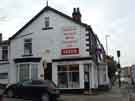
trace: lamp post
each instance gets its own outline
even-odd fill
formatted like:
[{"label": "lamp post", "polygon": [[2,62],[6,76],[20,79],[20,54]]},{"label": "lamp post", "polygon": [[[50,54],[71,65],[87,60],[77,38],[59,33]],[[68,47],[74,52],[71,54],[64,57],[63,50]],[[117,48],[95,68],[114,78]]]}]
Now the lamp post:
[{"label": "lamp post", "polygon": [[106,53],[108,56],[108,37],[110,37],[110,35],[105,35],[106,45]]}]

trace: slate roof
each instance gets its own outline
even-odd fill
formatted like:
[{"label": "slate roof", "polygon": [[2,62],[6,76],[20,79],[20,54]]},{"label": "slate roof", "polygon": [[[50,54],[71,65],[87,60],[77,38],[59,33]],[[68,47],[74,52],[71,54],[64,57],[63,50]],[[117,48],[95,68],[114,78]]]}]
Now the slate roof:
[{"label": "slate roof", "polygon": [[1,45],[9,45],[9,40],[3,40],[5,41],[1,41],[0,44]]}]

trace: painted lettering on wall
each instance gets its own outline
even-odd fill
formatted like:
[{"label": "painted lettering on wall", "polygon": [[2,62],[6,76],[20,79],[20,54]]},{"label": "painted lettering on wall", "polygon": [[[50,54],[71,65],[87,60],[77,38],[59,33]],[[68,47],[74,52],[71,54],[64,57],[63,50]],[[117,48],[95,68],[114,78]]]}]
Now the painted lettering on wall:
[{"label": "painted lettering on wall", "polygon": [[61,55],[72,55],[79,54],[79,45],[80,45],[79,41],[78,37],[79,39],[79,34],[76,28],[77,27],[69,26],[67,27],[65,27],[61,30],[63,30],[63,37],[61,51]]}]

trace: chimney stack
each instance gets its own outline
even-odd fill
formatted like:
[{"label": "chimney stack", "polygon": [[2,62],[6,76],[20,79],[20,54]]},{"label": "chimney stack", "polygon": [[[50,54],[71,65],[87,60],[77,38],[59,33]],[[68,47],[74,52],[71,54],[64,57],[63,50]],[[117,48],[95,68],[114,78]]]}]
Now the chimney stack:
[{"label": "chimney stack", "polygon": [[0,33],[0,42],[2,42],[2,33]]},{"label": "chimney stack", "polygon": [[72,16],[73,20],[80,22],[81,22],[81,14],[79,8],[73,8],[73,11]]},{"label": "chimney stack", "polygon": [[72,17],[74,21],[77,14],[76,13],[76,8],[73,8],[73,10]]}]

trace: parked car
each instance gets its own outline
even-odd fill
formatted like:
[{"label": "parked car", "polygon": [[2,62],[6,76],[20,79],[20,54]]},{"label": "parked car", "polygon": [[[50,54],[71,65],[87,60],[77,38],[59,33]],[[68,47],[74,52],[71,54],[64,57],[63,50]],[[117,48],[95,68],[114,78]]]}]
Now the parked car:
[{"label": "parked car", "polygon": [[8,84],[4,84],[0,83],[0,89],[5,89],[7,85]]},{"label": "parked car", "polygon": [[54,101],[58,99],[60,95],[58,90],[56,86],[52,81],[46,80],[26,80],[28,81],[19,82],[15,84],[13,84],[7,87],[4,92],[3,94],[9,97],[13,97],[26,98],[31,98],[29,99],[37,98],[41,100],[42,101]]}]

